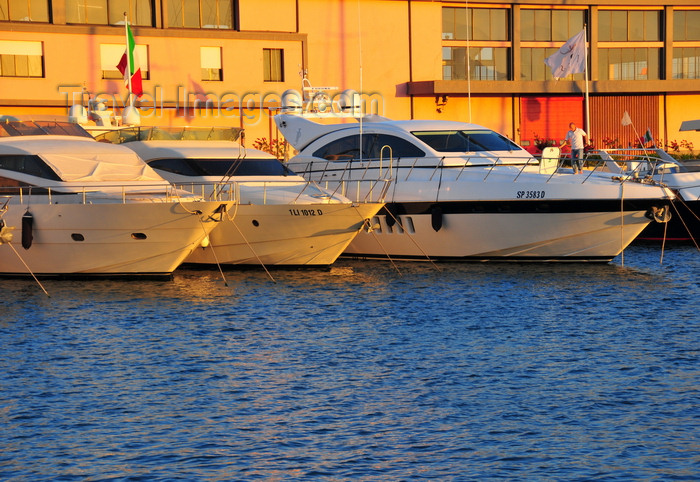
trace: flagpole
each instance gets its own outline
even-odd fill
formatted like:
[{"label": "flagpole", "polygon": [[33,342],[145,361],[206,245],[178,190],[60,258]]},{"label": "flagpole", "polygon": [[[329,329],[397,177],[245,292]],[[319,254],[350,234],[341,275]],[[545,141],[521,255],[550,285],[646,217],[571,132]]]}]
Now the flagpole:
[{"label": "flagpole", "polygon": [[645,142],[643,142],[636,129],[636,127],[629,116],[628,112],[626,110],[623,115],[622,124],[624,126],[631,125],[633,129],[636,139],[644,153],[644,157],[645,157],[648,163],[650,163],[649,155],[646,149]]},{"label": "flagpole", "polygon": [[584,64],[585,78],[585,94],[586,126],[586,131],[588,138],[589,144],[592,138],[590,126],[590,115],[589,92],[589,85],[588,62],[588,57],[587,34],[587,27],[584,23],[584,44],[585,60]]},{"label": "flagpole", "polygon": [[132,82],[131,78],[132,74],[131,69],[131,55],[129,49],[129,42],[128,21],[127,12],[124,12],[125,35],[127,56],[126,69],[127,74],[128,78],[128,91],[129,103],[130,107],[134,107],[134,96],[132,92]]}]

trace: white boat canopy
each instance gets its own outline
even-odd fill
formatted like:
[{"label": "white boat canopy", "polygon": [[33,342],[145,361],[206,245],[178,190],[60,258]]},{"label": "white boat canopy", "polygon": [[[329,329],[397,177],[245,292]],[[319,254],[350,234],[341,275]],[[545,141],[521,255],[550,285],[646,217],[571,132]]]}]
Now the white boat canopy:
[{"label": "white boat canopy", "polygon": [[0,156],[34,155],[42,159],[65,182],[98,183],[127,182],[147,182],[151,184],[166,184],[168,183],[131,150],[122,146],[98,142],[89,137],[46,135],[27,135],[14,137],[0,137]]}]

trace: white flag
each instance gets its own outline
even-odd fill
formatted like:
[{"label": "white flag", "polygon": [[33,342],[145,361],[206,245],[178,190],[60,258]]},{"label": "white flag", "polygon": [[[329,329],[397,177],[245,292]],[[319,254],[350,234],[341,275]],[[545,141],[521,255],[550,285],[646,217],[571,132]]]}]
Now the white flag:
[{"label": "white flag", "polygon": [[586,57],[586,41],[585,28],[579,33],[571,38],[555,53],[545,59],[545,63],[551,68],[552,76],[556,79],[564,78],[568,75],[576,73],[581,73],[585,71]]},{"label": "white flag", "polygon": [[625,111],[622,118],[621,122],[622,126],[627,126],[632,124],[632,121],[627,111]]}]

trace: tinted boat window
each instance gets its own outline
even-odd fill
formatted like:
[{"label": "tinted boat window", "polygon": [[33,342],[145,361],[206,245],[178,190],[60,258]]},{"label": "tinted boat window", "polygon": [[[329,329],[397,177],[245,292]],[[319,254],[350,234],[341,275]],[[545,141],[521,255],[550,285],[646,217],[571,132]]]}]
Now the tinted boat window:
[{"label": "tinted boat window", "polygon": [[199,176],[203,174],[190,166],[185,159],[179,158],[174,158],[172,159],[159,159],[148,162],[149,166],[153,168],[168,172],[185,176]]},{"label": "tinted boat window", "polygon": [[185,176],[226,176],[230,175],[243,176],[278,176],[295,175],[289,168],[276,159],[189,159],[175,158],[171,159],[161,159],[149,161],[149,165],[153,168]]},{"label": "tinted boat window", "polygon": [[61,181],[60,177],[38,156],[34,155],[0,155],[0,169],[4,169],[56,181]]},{"label": "tinted boat window", "polygon": [[330,160],[336,161],[356,159],[360,157],[360,150],[359,146],[360,140],[360,135],[352,135],[333,141],[314,152],[313,156]]},{"label": "tinted boat window", "polygon": [[399,137],[382,134],[377,135],[372,135],[368,137],[368,141],[369,145],[366,150],[367,158],[379,158],[383,147],[388,145],[392,150],[385,149],[383,154],[385,158],[391,154],[395,158],[418,157],[424,157],[425,153],[421,149],[410,142]]},{"label": "tinted boat window", "polygon": [[247,158],[238,160],[204,159],[189,159],[190,164],[202,171],[205,175],[222,176],[226,175],[247,176],[284,176],[293,174],[286,166],[276,159],[256,159]]},{"label": "tinted boat window", "polygon": [[[392,149],[384,149],[383,157],[387,158],[392,154],[394,158],[417,157],[424,157],[425,153],[418,147],[406,140],[395,136],[383,134],[363,134],[362,139],[363,146],[362,153],[362,159],[379,159],[382,155],[382,150],[386,145]],[[317,150],[313,155],[324,159],[338,161],[360,159],[360,135],[347,136],[332,142]]]},{"label": "tinted boat window", "polygon": [[469,152],[492,151],[503,151],[520,150],[519,146],[503,136],[493,131],[484,130],[464,131],[428,131],[412,132],[415,136],[437,151],[442,152]]}]

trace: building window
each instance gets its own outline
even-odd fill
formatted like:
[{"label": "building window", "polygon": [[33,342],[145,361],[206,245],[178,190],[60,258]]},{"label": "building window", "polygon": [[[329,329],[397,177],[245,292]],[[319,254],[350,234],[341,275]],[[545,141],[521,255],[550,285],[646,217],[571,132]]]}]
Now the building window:
[{"label": "building window", "polygon": [[129,23],[133,25],[149,26],[153,25],[152,15],[153,9],[152,4],[154,0],[66,0],[66,22],[74,24],[124,25],[124,13],[127,13]]},{"label": "building window", "polygon": [[[123,79],[123,74],[116,68],[126,49],[125,44],[100,44],[100,58],[102,74],[102,79]],[[141,68],[141,76],[143,80],[149,79],[148,58],[148,49],[146,45],[135,45],[134,52],[136,69]]]},{"label": "building window", "polygon": [[12,0],[0,0],[0,20],[36,22],[49,22],[49,4],[48,0],[34,0],[30,1]]},{"label": "building window", "polygon": [[585,20],[585,10],[552,10],[530,9],[521,9],[521,41],[565,41],[577,34],[584,28]]},{"label": "building window", "polygon": [[660,77],[660,57],[661,49],[657,48],[605,48],[599,50],[599,80],[658,80]]},{"label": "building window", "polygon": [[484,8],[472,9],[448,7],[443,7],[442,11],[443,15],[443,25],[442,40],[498,40],[502,41],[509,40],[508,13],[508,9],[490,9]]},{"label": "building window", "polygon": [[598,40],[603,42],[608,41],[661,41],[661,11],[657,10],[636,11],[612,10],[614,11],[600,10],[598,15],[599,21],[599,35]]},{"label": "building window", "polygon": [[674,10],[673,14],[674,16],[674,32],[673,36],[675,41],[696,41],[700,40],[700,10]]},{"label": "building window", "polygon": [[473,47],[469,48],[469,65],[467,66],[467,47],[443,47],[443,80],[466,80],[468,70],[471,74],[471,80],[508,80],[509,76],[508,66],[509,48]]},{"label": "building window", "polygon": [[691,47],[687,48],[673,48],[672,79],[700,79],[700,47]]},{"label": "building window", "polygon": [[44,76],[43,63],[43,47],[42,42],[24,41],[6,41],[0,41],[0,77],[20,77],[41,78]]},{"label": "building window", "polygon": [[[442,39],[443,80],[466,80],[468,75],[471,80],[509,80],[510,43],[509,38],[509,10],[501,8],[478,8],[442,7],[443,20]],[[468,45],[472,40],[474,45]]]},{"label": "building window", "polygon": [[167,0],[167,26],[177,28],[198,28],[229,29],[233,29],[233,0]]},{"label": "building window", "polygon": [[[544,62],[547,57],[558,51],[557,47],[551,47],[551,42],[564,42],[578,34],[584,27],[586,20],[586,12],[582,10],[560,10],[528,9],[522,8],[521,13],[521,40],[528,45],[521,48],[521,80],[528,81],[543,81],[552,79],[551,70]],[[586,76],[582,73],[567,76],[567,80],[583,80]]]},{"label": "building window", "polygon": [[201,79],[204,81],[223,81],[222,66],[222,58],[221,47],[201,47],[200,50],[201,74]]},{"label": "building window", "polygon": [[283,49],[263,49],[264,79],[265,82],[283,82],[284,78]]}]

